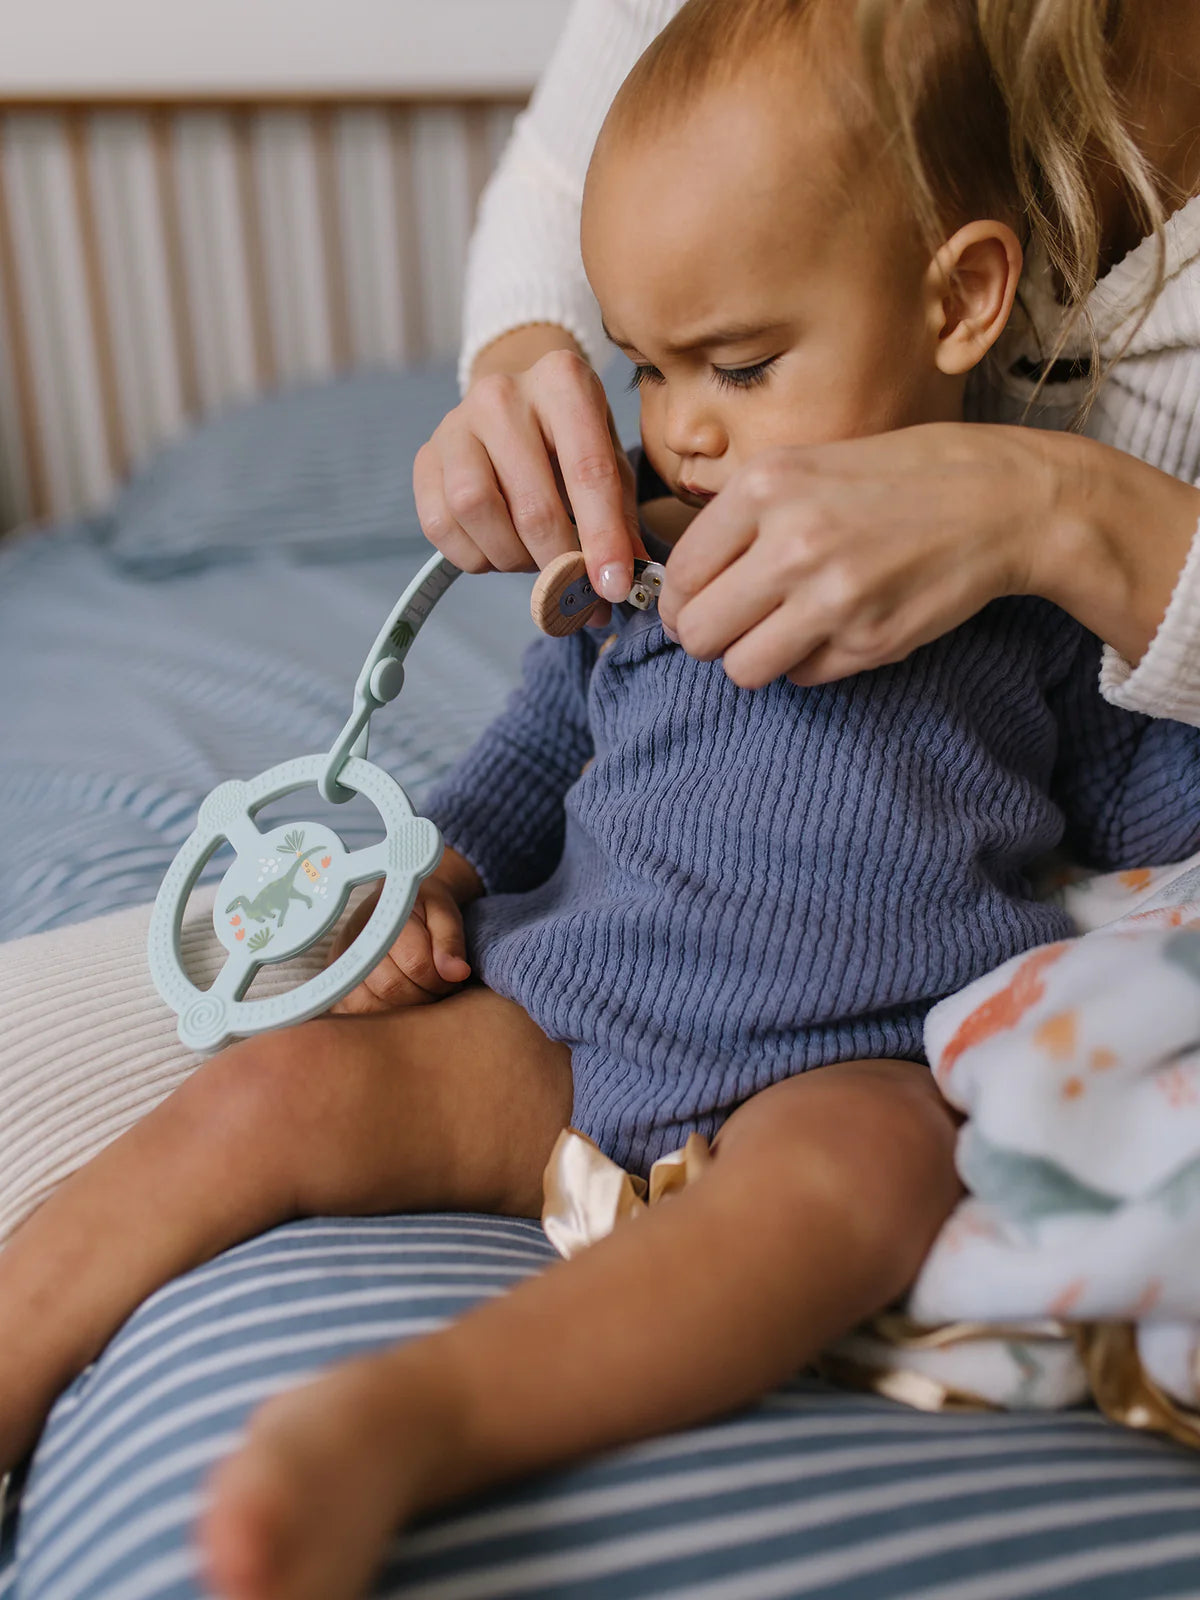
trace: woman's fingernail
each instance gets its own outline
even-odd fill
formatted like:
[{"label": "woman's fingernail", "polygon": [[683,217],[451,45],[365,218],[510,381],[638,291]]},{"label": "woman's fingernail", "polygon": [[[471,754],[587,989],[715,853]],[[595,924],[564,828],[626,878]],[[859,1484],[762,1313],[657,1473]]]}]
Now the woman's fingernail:
[{"label": "woman's fingernail", "polygon": [[630,579],[623,565],[617,561],[602,566],[599,576],[598,588],[601,595],[610,602],[621,603],[627,599],[630,591]]},{"label": "woman's fingernail", "polygon": [[674,632],[664,623],[662,625],[665,636],[672,642],[678,644],[679,640],[678,635]]}]

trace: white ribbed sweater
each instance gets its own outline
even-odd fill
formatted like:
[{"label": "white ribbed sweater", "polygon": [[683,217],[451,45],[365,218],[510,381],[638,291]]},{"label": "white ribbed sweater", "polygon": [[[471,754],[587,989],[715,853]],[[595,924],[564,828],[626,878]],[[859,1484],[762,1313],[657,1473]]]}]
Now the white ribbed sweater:
[{"label": "white ribbed sweater", "polygon": [[[601,367],[611,354],[579,254],[579,214],[584,178],[596,136],[616,90],[638,56],[681,6],[683,0],[575,0],[551,62],[483,198],[468,267],[460,381],[464,385],[478,352],[506,331],[530,323],[556,323],[571,332],[592,362]],[[1199,196],[1172,217],[1167,229],[1168,281],[1149,318],[1110,372],[1088,424],[1087,433],[1192,483],[1200,482],[1200,201]],[[1151,648],[1135,670],[1112,649],[1105,652],[1101,689],[1116,704],[1200,726],[1200,531]],[[1155,270],[1154,246],[1147,240],[1111,270],[1092,293],[1091,310],[1106,353],[1122,350],[1130,315]],[[1036,361],[1058,311],[1045,274],[1034,267],[1026,275],[1024,298],[1034,320],[1014,324],[1002,349],[1002,367],[1024,356]],[[1015,421],[1031,389],[1029,382],[1012,377],[988,388],[974,414],[985,420]],[[1077,388],[1057,387],[1036,420],[1059,427],[1078,401]]]}]

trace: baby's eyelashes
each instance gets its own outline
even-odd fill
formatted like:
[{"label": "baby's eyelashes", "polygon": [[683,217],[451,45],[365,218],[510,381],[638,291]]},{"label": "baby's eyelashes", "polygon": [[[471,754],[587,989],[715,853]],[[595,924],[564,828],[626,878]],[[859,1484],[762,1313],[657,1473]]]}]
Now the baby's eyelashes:
[{"label": "baby's eyelashes", "polygon": [[744,367],[713,367],[714,377],[720,386],[730,388],[748,388],[757,386],[765,382],[770,371],[780,358],[778,354],[761,361]]},{"label": "baby's eyelashes", "polygon": [[[721,388],[752,388],[765,382],[770,371],[781,358],[778,353],[761,361],[744,366],[732,367],[712,366],[711,371],[713,381]],[[642,362],[635,364],[628,381],[629,388],[636,390],[647,384],[658,384],[664,381],[663,372],[649,363]]]}]

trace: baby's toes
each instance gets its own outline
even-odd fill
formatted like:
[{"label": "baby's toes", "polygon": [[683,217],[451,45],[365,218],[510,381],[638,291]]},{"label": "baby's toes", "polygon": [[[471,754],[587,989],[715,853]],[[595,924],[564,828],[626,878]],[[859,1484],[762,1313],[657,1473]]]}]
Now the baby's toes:
[{"label": "baby's toes", "polygon": [[208,1581],[214,1593],[224,1600],[293,1600],[289,1577],[296,1567],[298,1519],[294,1488],[272,1452],[249,1444],[218,1468],[209,1486],[209,1504],[202,1523],[200,1538]]},{"label": "baby's toes", "polygon": [[352,1368],[345,1368],[270,1400],[254,1417],[245,1444],[215,1472],[209,1487],[210,1501],[200,1532],[209,1583],[221,1600],[358,1600],[369,1584],[400,1511],[388,1468],[390,1447],[382,1458],[363,1443],[371,1431],[361,1415]]}]

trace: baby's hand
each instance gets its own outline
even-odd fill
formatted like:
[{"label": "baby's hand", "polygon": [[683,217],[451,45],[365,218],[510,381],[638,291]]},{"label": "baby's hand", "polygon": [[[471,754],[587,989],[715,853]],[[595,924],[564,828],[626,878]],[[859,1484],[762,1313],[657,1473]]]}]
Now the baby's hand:
[{"label": "baby's hand", "polygon": [[[435,875],[422,881],[412,913],[382,961],[359,985],[330,1009],[334,1015],[363,1015],[430,1003],[459,987],[471,975],[466,956],[461,906],[448,885]],[[357,910],[335,940],[330,960],[336,960],[359,934],[375,908],[381,890],[376,890]]]}]

